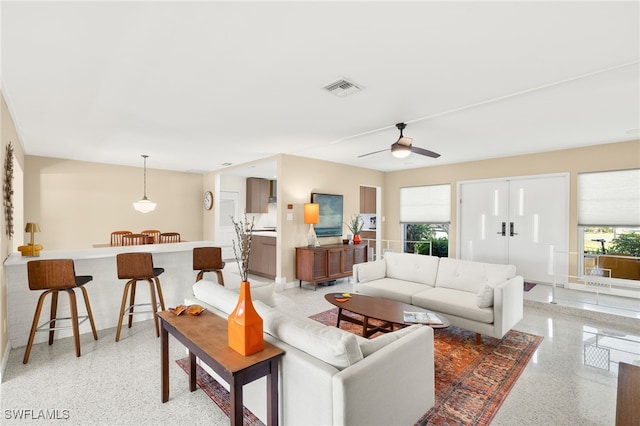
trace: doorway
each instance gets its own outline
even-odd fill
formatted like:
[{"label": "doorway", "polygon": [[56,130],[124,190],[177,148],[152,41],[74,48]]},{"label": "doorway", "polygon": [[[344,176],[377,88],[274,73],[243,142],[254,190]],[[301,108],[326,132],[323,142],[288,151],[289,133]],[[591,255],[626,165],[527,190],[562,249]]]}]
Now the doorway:
[{"label": "doorway", "polygon": [[557,256],[568,251],[568,174],[563,174],[481,181],[464,182],[459,184],[458,192],[459,196],[458,245],[461,259],[500,264],[512,264],[516,266],[517,274],[522,276],[528,281],[551,283],[561,277],[564,282],[568,274],[568,262],[565,256]]}]

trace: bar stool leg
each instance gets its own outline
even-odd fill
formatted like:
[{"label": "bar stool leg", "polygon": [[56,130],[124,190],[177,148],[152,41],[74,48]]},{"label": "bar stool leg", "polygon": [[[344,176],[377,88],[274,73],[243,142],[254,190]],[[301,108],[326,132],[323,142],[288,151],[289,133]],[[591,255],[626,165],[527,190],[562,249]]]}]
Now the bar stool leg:
[{"label": "bar stool leg", "polygon": [[162,291],[160,281],[158,277],[154,277],[154,279],[156,286],[156,290],[158,295],[161,308],[162,311],[166,310]]},{"label": "bar stool leg", "polygon": [[223,275],[221,270],[216,270],[215,272],[217,276],[218,283],[223,286],[225,285]]},{"label": "bar stool leg", "polygon": [[152,306],[153,318],[155,328],[157,337],[161,336],[160,335],[159,326],[159,322],[158,318],[155,314],[157,311],[157,307],[156,294],[153,280],[149,279],[147,279],[148,283],[149,283],[151,303]]},{"label": "bar stool leg", "polygon": [[55,321],[57,313],[58,290],[53,290],[51,294],[52,295],[51,304],[50,315],[50,319],[49,328],[50,326],[48,345],[52,345],[54,340],[55,326]]},{"label": "bar stool leg", "polygon": [[131,280],[126,283],[123,294],[119,319],[118,323],[116,337],[115,339],[117,343],[120,338],[121,329],[124,315],[125,314],[127,298],[128,298],[128,293],[130,289],[132,283],[136,281]]},{"label": "bar stool leg", "polygon": [[23,360],[23,364],[29,363],[28,362],[38,324],[39,319],[44,301],[47,295],[54,290],[49,290],[42,293],[38,300],[38,301],[30,333],[28,342]]},{"label": "bar stool leg", "polygon": [[133,280],[131,287],[130,300],[129,307],[128,324],[128,328],[131,328],[132,326],[133,317],[135,300],[136,287],[137,281]]},{"label": "bar stool leg", "polygon": [[80,358],[81,352],[80,347],[79,330],[76,296],[73,289],[68,289],[64,291],[66,291],[69,297],[70,308],[72,327],[73,334],[75,347],[76,356]]},{"label": "bar stool leg", "polygon": [[196,278],[195,282],[196,282],[200,281],[203,277],[205,271],[201,270],[200,270],[197,275]]},{"label": "bar stool leg", "polygon": [[89,300],[87,291],[86,290],[82,285],[80,288],[83,293],[85,304],[89,318],[92,329],[94,340],[98,340],[98,337],[96,329],[92,312]]}]

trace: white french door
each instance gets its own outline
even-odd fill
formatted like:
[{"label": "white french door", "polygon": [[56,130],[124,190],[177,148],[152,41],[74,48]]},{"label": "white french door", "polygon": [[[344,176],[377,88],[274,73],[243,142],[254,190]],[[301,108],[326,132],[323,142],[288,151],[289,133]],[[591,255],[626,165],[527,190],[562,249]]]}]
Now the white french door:
[{"label": "white french door", "polygon": [[[531,177],[460,183],[458,192],[459,196],[458,246],[461,259],[515,265],[518,274],[523,276],[528,280],[540,282],[553,282],[555,273],[557,282],[564,281],[557,277],[566,277],[568,273],[568,264],[560,254],[568,252],[568,175],[552,175]],[[555,265],[553,270],[551,262]]]}]

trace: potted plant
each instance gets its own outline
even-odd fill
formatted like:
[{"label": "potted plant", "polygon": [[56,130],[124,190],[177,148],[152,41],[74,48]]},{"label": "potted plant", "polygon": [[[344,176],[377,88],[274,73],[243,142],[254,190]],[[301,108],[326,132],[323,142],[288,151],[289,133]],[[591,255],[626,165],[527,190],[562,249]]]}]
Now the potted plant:
[{"label": "potted plant", "polygon": [[233,241],[233,248],[241,278],[239,299],[235,309],[228,315],[228,346],[245,356],[261,351],[264,347],[263,326],[263,321],[253,306],[248,279],[249,260],[254,222],[249,223],[245,212],[243,221],[236,222],[232,216],[232,220],[238,239]]},{"label": "potted plant", "polygon": [[354,244],[359,244],[361,240],[360,238],[360,234],[362,230],[364,225],[364,221],[359,214],[354,214],[346,224],[347,228],[350,230],[353,235],[353,240]]}]

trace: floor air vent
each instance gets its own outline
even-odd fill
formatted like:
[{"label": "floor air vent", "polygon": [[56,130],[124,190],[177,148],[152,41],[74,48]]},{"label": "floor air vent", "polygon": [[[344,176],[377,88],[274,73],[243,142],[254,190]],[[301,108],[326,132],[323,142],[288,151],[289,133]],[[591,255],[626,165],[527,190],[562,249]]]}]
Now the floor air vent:
[{"label": "floor air vent", "polygon": [[343,97],[357,92],[361,90],[360,86],[343,78],[324,86],[324,89],[333,94],[339,97]]}]

